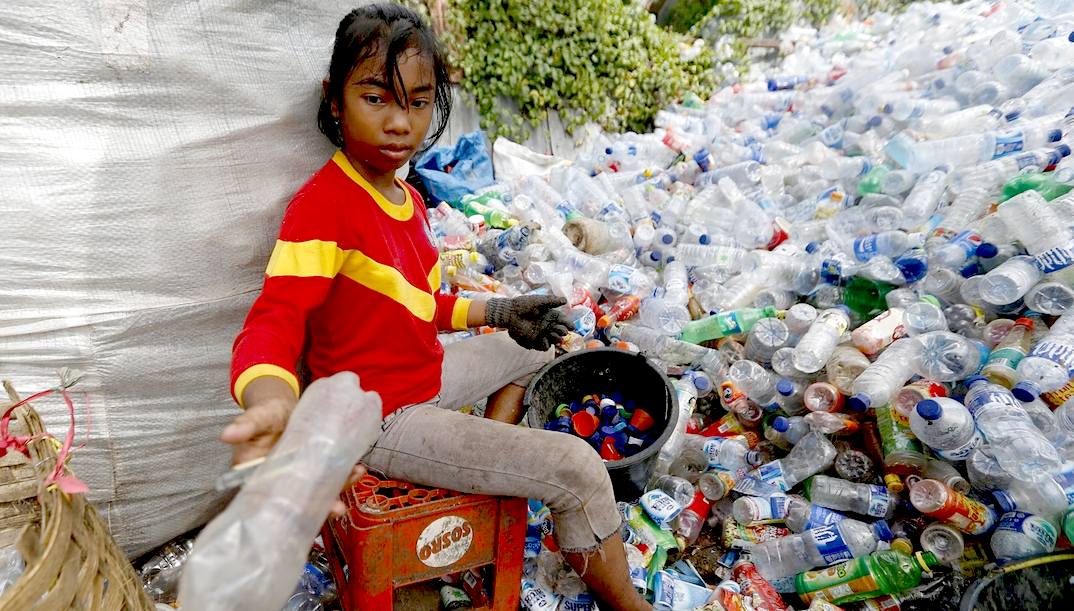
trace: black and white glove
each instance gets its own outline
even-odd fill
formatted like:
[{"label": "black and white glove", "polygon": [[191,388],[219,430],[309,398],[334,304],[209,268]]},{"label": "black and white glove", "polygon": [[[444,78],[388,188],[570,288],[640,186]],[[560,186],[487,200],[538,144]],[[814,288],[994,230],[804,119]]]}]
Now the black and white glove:
[{"label": "black and white glove", "polygon": [[568,322],[558,308],[566,304],[566,300],[555,296],[525,295],[520,297],[491,299],[487,302],[486,317],[488,325],[507,330],[511,338],[524,348],[543,351],[560,342],[568,332]]}]

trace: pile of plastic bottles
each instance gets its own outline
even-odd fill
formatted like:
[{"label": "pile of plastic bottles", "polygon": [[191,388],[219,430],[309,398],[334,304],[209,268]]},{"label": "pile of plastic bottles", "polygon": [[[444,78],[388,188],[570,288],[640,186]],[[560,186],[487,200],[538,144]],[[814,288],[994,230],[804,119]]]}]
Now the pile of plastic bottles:
[{"label": "pile of plastic bottles", "polygon": [[[989,561],[1007,562],[1070,545],[1074,525],[1074,312],[1074,165],[1068,144],[1074,122],[1074,11],[1074,4],[976,1],[959,5],[920,3],[899,14],[815,32],[796,30],[784,40],[787,55],[763,75],[658,113],[654,134],[598,135],[574,162],[540,175],[515,177],[429,211],[443,249],[446,287],[473,299],[547,291],[565,298],[573,330],[560,347],[569,352],[608,344],[642,352],[675,378],[681,420],[660,453],[649,493],[622,508],[635,585],[667,610],[737,599],[760,610],[861,601],[862,608],[911,609],[944,571],[971,573]],[[527,609],[583,609],[582,589],[538,528],[529,547],[523,599]],[[719,534],[726,553],[715,575],[719,589],[700,584],[688,563],[664,565],[709,532]]]},{"label": "pile of plastic bottles", "polygon": [[602,396],[591,394],[569,404],[559,404],[552,416],[552,420],[545,425],[545,429],[572,434],[586,440],[601,456],[605,461],[616,461],[633,456],[649,446],[653,440],[652,431],[655,421],[648,411],[618,396]]}]

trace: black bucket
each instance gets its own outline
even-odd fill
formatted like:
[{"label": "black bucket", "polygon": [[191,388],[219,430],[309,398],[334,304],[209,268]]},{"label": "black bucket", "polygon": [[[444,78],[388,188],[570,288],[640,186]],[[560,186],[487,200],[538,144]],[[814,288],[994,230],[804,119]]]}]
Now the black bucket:
[{"label": "black bucket", "polygon": [[619,393],[650,413],[654,420],[654,429],[658,435],[652,443],[636,455],[617,461],[606,463],[617,501],[633,501],[642,494],[649,479],[660,449],[672,433],[679,414],[674,388],[664,374],[656,368],[642,355],[613,348],[598,348],[569,353],[554,360],[537,373],[528,386],[524,399],[527,424],[533,428],[543,428],[558,405],[578,400],[584,395],[593,393],[603,395]]}]

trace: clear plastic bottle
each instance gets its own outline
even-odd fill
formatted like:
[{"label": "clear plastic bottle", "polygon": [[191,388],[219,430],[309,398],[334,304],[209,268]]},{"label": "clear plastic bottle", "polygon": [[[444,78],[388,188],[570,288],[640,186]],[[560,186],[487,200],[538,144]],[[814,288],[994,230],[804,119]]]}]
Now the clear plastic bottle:
[{"label": "clear plastic bottle", "polygon": [[993,455],[990,447],[986,444],[977,448],[971,453],[966,462],[966,470],[969,481],[974,488],[985,490],[994,490],[1007,487],[1014,479],[1000,464]]},{"label": "clear plastic bottle", "polygon": [[835,386],[829,383],[821,382],[816,382],[807,387],[803,394],[803,403],[806,409],[812,412],[836,412],[841,410],[843,405],[844,397]]},{"label": "clear plastic bottle", "polygon": [[771,580],[790,576],[817,567],[827,566],[869,554],[876,550],[878,542],[891,540],[893,536],[886,522],[881,520],[870,525],[851,519],[846,519],[834,524],[815,528],[804,532],[749,546],[747,550],[762,576]]},{"label": "clear plastic bottle", "polygon": [[902,231],[894,230],[870,235],[853,240],[850,249],[857,261],[866,262],[877,256],[896,257],[913,248],[924,245],[925,241],[923,234],[908,234]]},{"label": "clear plastic bottle", "polygon": [[864,371],[854,380],[850,389],[853,394],[846,402],[849,407],[857,411],[863,411],[869,408],[887,404],[914,373],[914,363],[921,346],[912,339],[904,338],[893,343]]},{"label": "clear plastic bottle", "polygon": [[797,369],[805,373],[815,373],[824,367],[831,357],[840,339],[849,327],[849,308],[841,307],[829,309],[820,313],[795,347],[794,356],[794,364]]},{"label": "clear plastic bottle", "polygon": [[908,146],[905,167],[914,173],[923,173],[943,164],[947,164],[954,167],[969,166],[999,158],[1018,151],[1038,148],[1050,142],[1055,142],[1062,137],[1061,132],[1052,125],[1037,123],[1024,125],[1021,129],[976,133],[942,139],[917,142]]},{"label": "clear plastic bottle", "polygon": [[777,494],[769,497],[743,496],[735,500],[732,506],[732,515],[739,524],[751,524],[781,521],[786,517],[790,497],[783,494]]},{"label": "clear plastic bottle", "polygon": [[856,348],[867,356],[875,356],[894,341],[904,336],[906,327],[904,321],[905,311],[900,308],[890,308],[871,320],[861,325],[851,333],[851,339]]},{"label": "clear plastic bottle", "polygon": [[706,457],[709,469],[719,469],[732,472],[758,465],[764,457],[758,452],[750,449],[748,444],[742,437],[706,437],[699,435],[687,434],[684,439],[683,452],[700,452]]},{"label": "clear plastic bottle", "polygon": [[820,433],[811,432],[800,440],[786,457],[761,465],[754,474],[760,479],[785,491],[789,490],[808,477],[829,468],[832,464],[837,453],[835,446]]},{"label": "clear plastic bottle", "polygon": [[1044,274],[1035,262],[1034,257],[1024,256],[1016,256],[1009,259],[985,275],[980,289],[981,297],[985,302],[999,306],[1010,304],[1019,300],[1035,285],[1042,279]]},{"label": "clear plastic bottle", "polygon": [[806,414],[803,418],[813,432],[818,432],[827,435],[851,435],[858,431],[860,426],[857,420],[838,413],[818,411]]},{"label": "clear plastic bottle", "polygon": [[851,394],[851,387],[853,383],[871,364],[869,359],[853,346],[849,345],[840,345],[833,351],[832,356],[826,366],[827,378],[829,383],[836,387],[841,394],[847,395]]},{"label": "clear plastic bottle", "polygon": [[796,445],[804,436],[810,432],[810,428],[808,424],[802,417],[798,416],[787,417],[781,416],[777,416],[772,422],[772,428],[781,434],[782,438],[791,446]]},{"label": "clear plastic bottle", "polygon": [[1029,354],[1018,363],[1017,372],[1021,379],[1012,389],[1015,396],[1024,401],[1031,401],[1042,394],[1060,389],[1074,376],[1074,335],[1052,331],[1042,340],[1035,344]]},{"label": "clear plastic bottle", "polygon": [[971,452],[983,442],[982,438],[969,411],[960,402],[944,397],[937,397],[919,402],[915,410],[910,413],[909,419],[911,430],[920,441],[934,450],[945,460],[958,461],[967,459]]},{"label": "clear plastic bottle", "polygon": [[815,504],[841,511],[847,511],[879,518],[892,518],[896,508],[896,499],[885,487],[866,484],[861,484],[822,475],[815,475],[804,483],[804,495]]},{"label": "clear plastic bottle", "polygon": [[1031,482],[1015,479],[1006,488],[994,490],[993,495],[1001,512],[1021,511],[1035,514],[1049,521],[1057,528],[1061,526],[1063,517],[1069,505],[1067,495],[1062,485],[1053,478],[1047,477]]},{"label": "clear plastic bottle", "polygon": [[760,363],[769,363],[775,351],[787,345],[790,338],[790,332],[785,322],[777,318],[765,318],[756,322],[747,337],[745,345],[746,357]]},{"label": "clear plastic bottle", "polygon": [[946,524],[936,522],[927,526],[920,535],[920,544],[923,551],[932,553],[941,561],[947,563],[954,563],[963,557],[965,546],[963,535],[960,531]]},{"label": "clear plastic bottle", "polygon": [[676,527],[676,533],[684,538],[688,545],[693,545],[697,540],[710,512],[712,503],[699,491],[692,500],[678,516]]},{"label": "clear plastic bottle", "polygon": [[1058,529],[1049,521],[1039,516],[1021,511],[1011,511],[1002,515],[990,541],[990,546],[997,560],[1000,564],[1036,555],[1053,552],[1058,536]]},{"label": "clear plastic bottle", "polygon": [[943,382],[950,382],[967,378],[980,370],[987,360],[990,351],[984,343],[947,331],[934,331],[917,336],[908,340],[919,344],[920,348],[915,351],[913,365],[917,374],[927,379]]},{"label": "clear plastic bottle", "polygon": [[934,331],[944,331],[948,330],[947,320],[942,310],[934,298],[922,299],[906,306],[903,318],[906,335],[912,337]]},{"label": "clear plastic bottle", "polygon": [[732,364],[727,373],[727,379],[731,382],[757,404],[763,407],[772,406],[778,407],[776,386],[777,380],[768,370],[754,361],[746,360],[739,360]]},{"label": "clear plastic bottle", "polygon": [[682,478],[669,475],[661,475],[657,474],[651,479],[647,487],[647,491],[657,489],[662,491],[678,503],[680,506],[685,507],[692,502],[696,491],[694,485]]},{"label": "clear plastic bottle", "polygon": [[916,231],[922,226],[938,207],[947,189],[948,174],[946,166],[933,170],[921,175],[912,189],[903,202],[902,206],[903,218],[901,228],[908,231]]},{"label": "clear plastic bottle", "polygon": [[1056,471],[1060,463],[1060,459],[1055,448],[1037,428],[1025,410],[1006,388],[992,383],[982,376],[974,376],[965,381],[968,391],[965,398],[965,406],[973,416],[978,429],[991,448],[991,452],[1003,468],[1016,477],[1033,481]]},{"label": "clear plastic bottle", "polygon": [[981,373],[991,381],[1010,389],[1020,380],[1016,369],[1021,360],[1028,354],[1032,341],[1033,321],[1028,318],[1019,318],[1008,330],[1000,341],[991,352],[988,360],[983,368]]},{"label": "clear plastic bottle", "polygon": [[849,518],[845,514],[810,502],[806,499],[797,495],[788,495],[784,520],[785,526],[793,532],[798,533],[815,528],[834,524]]}]

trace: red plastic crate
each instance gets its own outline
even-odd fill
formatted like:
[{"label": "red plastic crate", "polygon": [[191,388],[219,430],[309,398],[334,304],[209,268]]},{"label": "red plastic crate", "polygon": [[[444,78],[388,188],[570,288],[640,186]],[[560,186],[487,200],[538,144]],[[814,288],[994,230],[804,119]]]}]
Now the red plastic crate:
[{"label": "red plastic crate", "polygon": [[367,476],[342,496],[349,509],[344,517],[327,522],[323,530],[325,546],[338,587],[343,611],[391,611],[395,590],[408,585],[487,565],[492,566],[491,610],[518,610],[523,558],[527,504],[525,499],[462,494],[443,490],[422,488],[403,482],[383,481]]}]

